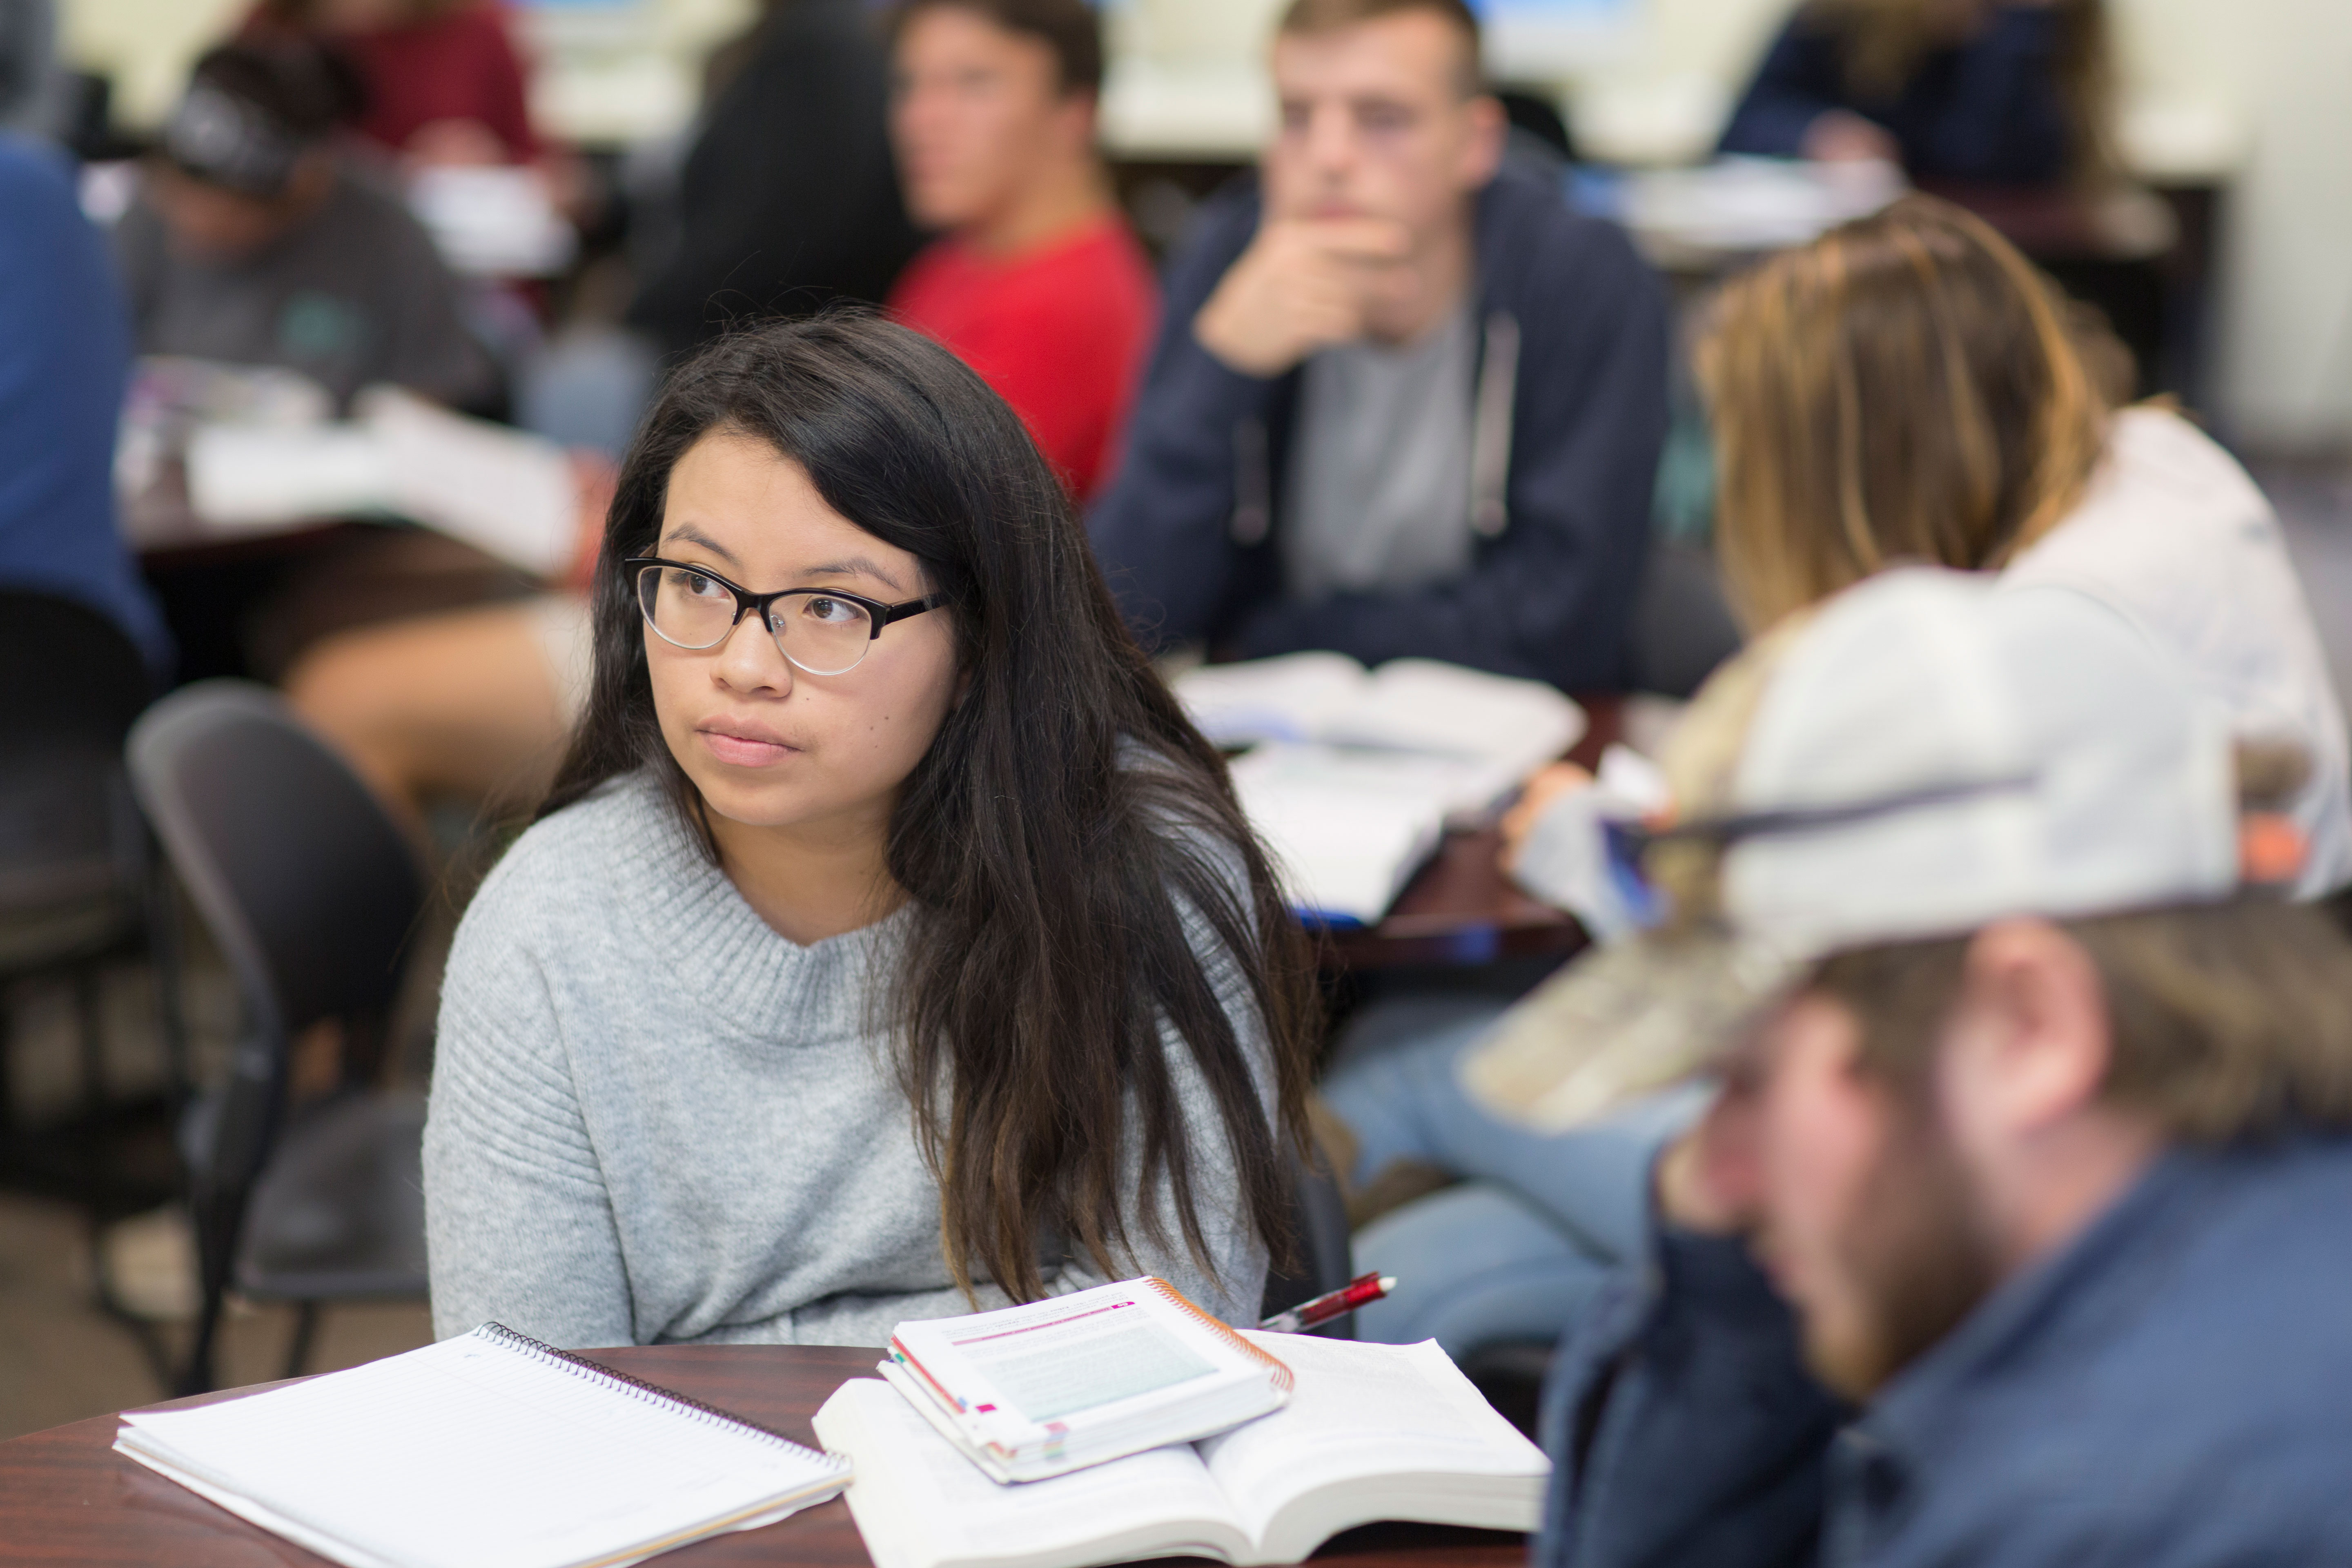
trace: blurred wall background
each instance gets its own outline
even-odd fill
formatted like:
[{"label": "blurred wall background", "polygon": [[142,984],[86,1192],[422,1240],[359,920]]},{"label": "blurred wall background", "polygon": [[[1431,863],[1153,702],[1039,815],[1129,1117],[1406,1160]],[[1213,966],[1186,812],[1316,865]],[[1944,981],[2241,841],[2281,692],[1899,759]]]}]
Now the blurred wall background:
[{"label": "blurred wall background", "polygon": [[[2210,413],[2232,438],[2259,450],[2299,452],[2352,447],[2352,5],[2344,0],[2109,0],[2120,57],[2123,145],[2136,171],[2157,182],[2218,181],[2225,188]],[[1498,73],[1559,92],[1586,156],[1650,166],[1704,157],[1757,55],[1790,8],[1791,0],[1486,0],[1495,24]],[[546,130],[579,142],[613,147],[677,132],[691,119],[701,54],[750,18],[755,0],[521,0],[527,34],[543,68],[535,98]],[[1186,142],[1230,154],[1252,145],[1272,122],[1258,58],[1278,0],[1108,0],[1116,62],[1104,119],[1110,145]],[[117,121],[132,131],[152,125],[169,107],[188,59],[241,16],[248,0],[60,0],[65,49],[73,64],[111,79]]]},{"label": "blurred wall background", "polygon": [[2281,450],[2338,449],[2352,444],[2352,6],[2342,0],[2130,0],[2135,5],[2169,13],[2164,66],[2188,73],[2206,71],[2242,105],[2249,124],[2251,153],[2232,185],[2229,226],[2224,234],[2222,304],[2218,345],[2221,411],[2246,442]]}]

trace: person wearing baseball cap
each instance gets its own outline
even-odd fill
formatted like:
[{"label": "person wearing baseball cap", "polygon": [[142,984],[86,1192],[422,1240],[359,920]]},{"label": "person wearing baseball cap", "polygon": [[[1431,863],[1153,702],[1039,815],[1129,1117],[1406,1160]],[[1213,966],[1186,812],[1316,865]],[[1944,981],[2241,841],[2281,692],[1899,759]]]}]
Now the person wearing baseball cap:
[{"label": "person wearing baseball cap", "polygon": [[1906,568],[1857,585],[1760,641],[1706,689],[1665,760],[1675,804],[1645,823],[1604,826],[1639,882],[1643,929],[1591,952],[1538,991],[1463,1068],[1465,1088],[1499,1116],[1559,1132],[1695,1076],[1716,1085],[1708,1110],[1656,1163],[1649,1243],[1565,1341],[1545,1391],[1541,1434],[1556,1465],[1538,1564],[2176,1564],[2352,1562],[2352,945],[2318,910],[2287,901],[2302,844],[2282,805],[2302,782],[2293,752],[2242,743],[2189,674],[2111,611],[2066,589],[2006,590],[1959,574]]},{"label": "person wearing baseball cap", "polygon": [[140,194],[117,226],[115,239],[141,353],[296,370],[320,384],[341,406],[367,384],[386,381],[464,409],[490,410],[501,397],[500,374],[467,323],[460,288],[428,234],[385,179],[346,154],[342,131],[363,100],[356,76],[333,53],[310,43],[252,38],[218,46],[201,57],[142,173]]}]

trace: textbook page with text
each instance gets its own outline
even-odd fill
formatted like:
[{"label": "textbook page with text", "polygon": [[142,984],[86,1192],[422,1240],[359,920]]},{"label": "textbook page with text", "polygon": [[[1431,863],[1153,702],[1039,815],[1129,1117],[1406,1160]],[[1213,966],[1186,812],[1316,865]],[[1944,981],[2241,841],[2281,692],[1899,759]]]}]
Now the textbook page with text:
[{"label": "textbook page with text", "polygon": [[1549,1467],[1542,1452],[1494,1411],[1433,1341],[1407,1347],[1246,1332],[1244,1337],[1281,1352],[1295,1372],[1294,1395],[1281,1409],[1210,1439],[1162,1447],[1057,1478],[1001,1486],[971,1463],[917,1408],[877,1381],[853,1378],[830,1397],[814,1420],[822,1442],[854,1458],[857,1478],[845,1496],[877,1568],[1077,1568],[1163,1554],[1192,1553],[1241,1565],[1298,1563],[1336,1532],[1377,1521],[1406,1521],[1523,1531],[1538,1527]]}]

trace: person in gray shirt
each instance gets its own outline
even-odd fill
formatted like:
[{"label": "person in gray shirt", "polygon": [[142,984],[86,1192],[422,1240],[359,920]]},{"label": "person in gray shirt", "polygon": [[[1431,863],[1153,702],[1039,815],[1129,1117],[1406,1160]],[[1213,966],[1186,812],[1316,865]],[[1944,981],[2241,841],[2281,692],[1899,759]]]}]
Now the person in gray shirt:
[{"label": "person in gray shirt", "polygon": [[1290,0],[1276,26],[1268,60],[1280,112],[1258,171],[1207,201],[1167,267],[1162,331],[1135,405],[1122,464],[1091,511],[1090,540],[1131,625],[1148,646],[1247,659],[1318,648],[1373,664],[1402,657],[1436,659],[1580,691],[1621,689],[1632,673],[1628,633],[1650,548],[1651,493],[1666,423],[1667,315],[1663,287],[1620,227],[1571,211],[1553,173],[1505,159],[1505,113],[1482,85],[1478,16],[1463,0]]},{"label": "person in gray shirt", "polygon": [[489,411],[502,395],[498,368],[464,321],[459,284],[394,190],[337,147],[334,134],[361,102],[357,79],[335,57],[310,44],[288,41],[225,44],[202,57],[115,237],[140,353],[294,369],[318,382],[341,408],[365,384],[393,383],[463,410]]},{"label": "person in gray shirt", "polygon": [[1420,338],[1396,345],[1365,339],[1328,346],[1304,362],[1287,492],[1296,498],[1292,526],[1279,536],[1289,597],[1314,604],[1339,593],[1404,592],[1458,576],[1470,566],[1475,537],[1472,525],[1473,430],[1469,412],[1478,347],[1466,300],[1448,311]]}]

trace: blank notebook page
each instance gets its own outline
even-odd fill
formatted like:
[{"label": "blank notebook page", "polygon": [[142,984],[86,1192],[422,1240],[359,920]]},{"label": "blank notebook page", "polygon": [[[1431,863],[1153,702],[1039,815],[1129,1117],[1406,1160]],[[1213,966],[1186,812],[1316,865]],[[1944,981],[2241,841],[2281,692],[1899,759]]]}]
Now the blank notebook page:
[{"label": "blank notebook page", "polygon": [[295,1386],[200,1408],[126,1415],[122,1444],[147,1448],[225,1507],[247,1499],[275,1518],[255,1518],[346,1563],[418,1568],[493,1563],[525,1568],[626,1561],[710,1523],[747,1514],[847,1479],[837,1459],[674,1403],[500,1339],[488,1329]]}]

